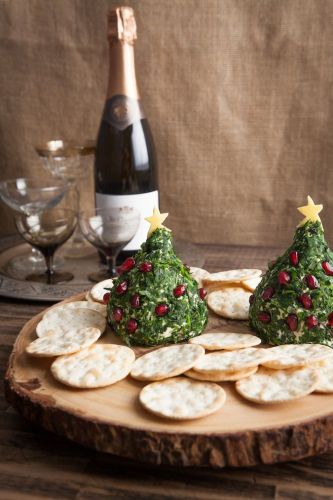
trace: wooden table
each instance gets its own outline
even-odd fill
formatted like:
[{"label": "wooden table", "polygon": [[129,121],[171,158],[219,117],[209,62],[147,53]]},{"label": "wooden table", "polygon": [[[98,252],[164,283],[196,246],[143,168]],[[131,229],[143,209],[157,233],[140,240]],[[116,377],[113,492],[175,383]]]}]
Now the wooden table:
[{"label": "wooden table", "polygon": [[[242,498],[253,499],[296,499],[305,500],[333,498],[333,452],[296,462],[269,466],[262,466],[246,469],[235,469],[211,470],[188,468],[153,467],[86,449],[49,433],[27,422],[8,405],[1,390],[0,399],[1,432],[0,445],[0,499],[16,500],[29,498],[60,499],[136,499],[182,499],[197,500]],[[250,247],[228,247],[200,245],[205,259],[205,266],[209,271],[239,267],[255,267],[264,268],[266,263],[280,253],[279,249],[262,249]],[[11,349],[19,330],[28,319],[45,308],[45,304],[1,299],[0,307],[0,369],[3,376]]]}]

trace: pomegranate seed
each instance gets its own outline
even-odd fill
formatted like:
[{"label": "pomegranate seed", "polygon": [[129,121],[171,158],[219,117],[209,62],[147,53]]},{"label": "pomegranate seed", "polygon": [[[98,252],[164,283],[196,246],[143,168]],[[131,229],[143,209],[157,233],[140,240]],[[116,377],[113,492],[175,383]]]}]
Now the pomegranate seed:
[{"label": "pomegranate seed", "polygon": [[133,257],[128,257],[121,265],[118,270],[120,274],[127,272],[134,268],[135,264],[135,261]]},{"label": "pomegranate seed", "polygon": [[291,279],[289,274],[285,271],[280,271],[278,277],[278,282],[282,285],[287,285],[290,281]]},{"label": "pomegranate seed", "polygon": [[126,325],[126,328],[128,332],[132,334],[133,333],[137,330],[138,326],[138,325],[137,321],[134,318],[130,318],[132,319],[129,319]]},{"label": "pomegranate seed", "polygon": [[176,286],[175,289],[173,291],[173,295],[177,298],[183,296],[186,290],[186,286],[183,284]]},{"label": "pomegranate seed", "polygon": [[140,301],[140,297],[139,294],[135,294],[131,297],[130,302],[131,306],[136,309],[140,307],[141,305]]},{"label": "pomegranate seed", "polygon": [[299,261],[298,251],[293,251],[291,253],[290,251],[289,258],[290,262],[293,266],[297,266]]},{"label": "pomegranate seed", "polygon": [[152,263],[146,261],[141,264],[140,263],[139,270],[142,272],[149,272],[151,271],[153,266]]},{"label": "pomegranate seed", "polygon": [[251,296],[250,294],[249,301],[250,305],[252,305],[254,303],[255,297],[253,294]]},{"label": "pomegranate seed", "polygon": [[298,327],[298,319],[296,315],[294,314],[289,314],[286,320],[288,326],[291,331],[296,331]]},{"label": "pomegranate seed", "polygon": [[267,324],[271,322],[271,315],[269,313],[265,312],[261,312],[258,314],[258,318],[262,323],[266,323]]},{"label": "pomegranate seed", "polygon": [[304,293],[298,297],[299,302],[300,302],[306,310],[310,309],[313,307],[313,303],[311,297],[308,295]]},{"label": "pomegranate seed", "polygon": [[262,299],[265,301],[269,301],[267,300],[271,299],[275,292],[275,289],[272,287],[268,287],[263,291],[262,295]]},{"label": "pomegranate seed", "polygon": [[328,326],[333,327],[333,312],[331,312],[328,317]]},{"label": "pomegranate seed", "polygon": [[160,317],[165,316],[168,312],[169,311],[169,307],[165,304],[160,304],[155,307],[155,311],[156,315]]},{"label": "pomegranate seed", "polygon": [[318,325],[318,320],[316,316],[312,315],[306,318],[306,324],[309,329],[311,329]]},{"label": "pomegranate seed", "polygon": [[108,303],[110,295],[110,292],[108,292],[104,294],[103,297],[103,301],[106,305]]},{"label": "pomegranate seed", "polygon": [[123,316],[123,310],[120,308],[116,308],[114,309],[113,310],[113,317],[116,322],[120,322],[122,320]]},{"label": "pomegranate seed", "polygon": [[315,289],[319,287],[319,285],[318,281],[315,276],[311,275],[307,275],[309,276],[306,276],[306,282],[309,288],[311,289]]},{"label": "pomegranate seed", "polygon": [[128,282],[125,280],[118,285],[115,290],[117,295],[122,295],[127,291],[128,287]]},{"label": "pomegranate seed", "polygon": [[325,261],[326,262],[322,262],[322,267],[326,275],[331,276],[333,276],[333,268],[331,264],[329,262]]},{"label": "pomegranate seed", "polygon": [[202,301],[203,300],[204,300],[207,295],[207,291],[203,288],[200,288],[199,291],[199,295]]}]

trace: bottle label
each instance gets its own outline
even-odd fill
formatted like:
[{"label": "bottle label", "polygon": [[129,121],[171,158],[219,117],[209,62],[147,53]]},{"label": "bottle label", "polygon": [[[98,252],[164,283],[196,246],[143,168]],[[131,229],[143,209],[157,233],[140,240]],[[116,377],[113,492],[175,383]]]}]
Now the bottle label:
[{"label": "bottle label", "polygon": [[155,191],[141,194],[129,195],[112,195],[96,193],[96,208],[108,208],[112,211],[112,208],[126,207],[124,206],[135,208],[141,212],[141,220],[137,232],[133,238],[124,248],[125,251],[135,251],[139,249],[142,243],[146,240],[149,228],[149,223],[143,218],[148,217],[152,214],[154,207],[159,207],[158,192],[157,190]]},{"label": "bottle label", "polygon": [[134,99],[124,95],[116,95],[106,101],[103,114],[103,120],[107,122],[114,127],[119,130],[123,130],[133,123],[142,119],[145,117],[141,103],[141,101]]}]

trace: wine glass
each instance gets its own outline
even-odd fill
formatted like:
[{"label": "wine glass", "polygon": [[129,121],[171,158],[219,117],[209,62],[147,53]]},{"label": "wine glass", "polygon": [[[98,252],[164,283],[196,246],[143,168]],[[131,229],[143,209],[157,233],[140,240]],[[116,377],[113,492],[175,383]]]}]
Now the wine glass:
[{"label": "wine glass", "polygon": [[139,211],[131,207],[128,206],[110,209],[95,209],[80,213],[79,222],[82,233],[88,241],[105,255],[108,269],[104,271],[89,274],[89,279],[94,282],[98,282],[112,277],[117,276],[116,265],[116,260],[119,253],[134,236],[139,226],[141,216]]},{"label": "wine glass", "polygon": [[45,259],[46,267],[46,271],[41,274],[31,274],[26,277],[27,280],[50,284],[63,283],[69,281],[73,278],[73,274],[68,272],[55,272],[53,264],[53,259],[55,251],[69,239],[74,232],[77,222],[77,216],[75,211],[58,207],[45,210],[39,213],[29,214],[18,214],[15,218],[16,226],[21,236],[31,245],[42,253]]},{"label": "wine glass", "polygon": [[[66,180],[76,192],[77,206],[77,212],[80,213],[81,194],[90,174],[92,173],[93,156],[95,149],[95,145],[94,141],[87,141],[83,144],[72,141],[66,141],[62,139],[55,139],[36,146],[35,149],[41,160],[44,167],[56,178]],[[84,257],[91,254],[91,246],[88,244],[77,226],[73,236],[66,246],[66,257],[73,258],[77,258]]]},{"label": "wine glass", "polygon": [[[44,210],[55,206],[62,200],[68,189],[68,184],[63,180],[43,180],[31,178],[19,178],[4,181],[0,183],[0,199],[8,206],[16,212],[22,213],[28,215],[32,215]],[[41,271],[45,269],[44,264],[44,259],[36,249],[32,249],[30,253],[11,260],[10,264],[14,271],[22,272],[33,271]]]},{"label": "wine glass", "polygon": [[51,185],[43,181],[26,178],[18,178],[11,180],[7,180],[0,183],[0,197],[9,207],[16,211],[27,214],[32,214],[37,213],[47,208],[51,208],[59,203],[63,197],[67,189],[67,185],[64,181],[54,180],[52,179]]}]

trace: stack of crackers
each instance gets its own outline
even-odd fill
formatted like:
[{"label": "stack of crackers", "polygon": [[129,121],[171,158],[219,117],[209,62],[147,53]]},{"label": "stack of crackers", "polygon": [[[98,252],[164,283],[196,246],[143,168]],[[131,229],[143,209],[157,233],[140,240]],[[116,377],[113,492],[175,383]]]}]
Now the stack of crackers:
[{"label": "stack of crackers", "polygon": [[[284,345],[270,348],[259,346],[261,340],[251,333],[240,333],[212,331],[193,338],[186,344],[173,345],[156,349],[136,358],[135,351],[125,346],[97,342],[106,328],[106,306],[103,302],[104,295],[113,285],[112,280],[106,280],[94,286],[86,296],[87,300],[65,303],[46,312],[36,328],[37,338],[25,348],[28,354],[38,357],[56,357],[51,366],[51,372],[58,381],[70,387],[90,389],[111,385],[130,375],[134,379],[147,383],[140,392],[139,399],[144,408],[157,416],[172,419],[194,419],[206,416],[220,409],[226,401],[226,393],[222,385],[234,381],[236,390],[246,400],[262,404],[287,402],[307,395],[314,391],[333,393],[333,351],[330,347],[318,344]],[[235,270],[212,274],[197,268],[192,269],[193,276],[207,288],[213,304],[218,302],[217,297],[228,296],[233,305],[228,308],[226,299],[218,310],[228,317],[240,316],[241,293],[251,294],[246,288],[254,285],[260,278],[260,270]]]},{"label": "stack of crackers", "polygon": [[208,294],[207,303],[210,309],[215,313],[227,319],[246,320],[249,316],[249,299],[252,293],[261,281],[261,277],[262,271],[257,269],[239,269],[214,273],[210,273],[203,269],[193,267],[189,270],[198,283],[200,287],[204,287]]},{"label": "stack of crackers", "polygon": [[51,309],[44,314],[43,318],[37,325],[36,329],[37,339],[27,346],[26,353],[38,357],[58,357],[51,365],[51,372],[57,380],[71,387],[78,388],[94,388],[103,387],[113,384],[127,376],[135,359],[135,354],[133,350],[127,347],[113,344],[100,344],[96,343],[106,328],[106,306],[102,300],[107,288],[112,288],[112,280],[107,280],[92,287],[87,301],[78,301],[66,303],[58,307]]}]

